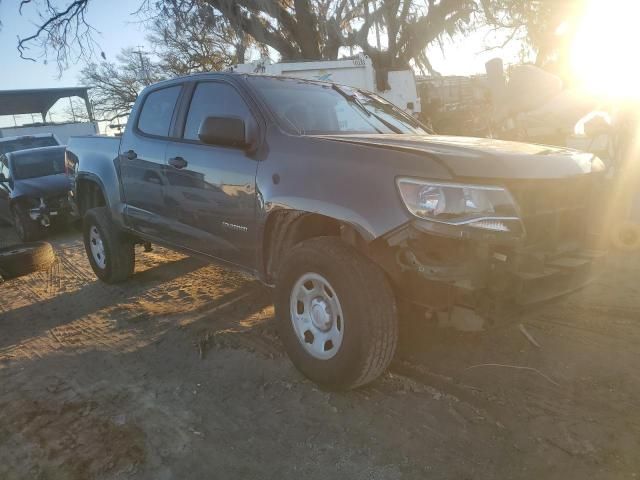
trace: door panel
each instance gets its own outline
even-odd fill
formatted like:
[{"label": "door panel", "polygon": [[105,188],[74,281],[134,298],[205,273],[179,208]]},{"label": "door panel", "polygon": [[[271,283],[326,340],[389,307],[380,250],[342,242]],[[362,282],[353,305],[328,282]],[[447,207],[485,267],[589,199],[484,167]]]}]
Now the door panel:
[{"label": "door panel", "polygon": [[255,179],[257,163],[240,150],[175,142],[168,145],[166,158],[182,157],[187,163],[186,167],[179,169],[167,164],[165,168],[166,187],[165,192],[165,210],[170,221],[170,242],[244,266],[253,267],[255,260]]},{"label": "door panel", "polygon": [[133,128],[124,135],[120,149],[119,159],[122,182],[126,204],[125,216],[130,226],[139,232],[155,236],[162,236],[167,230],[167,220],[165,215],[163,190],[166,183],[164,176],[165,154],[167,148],[169,131],[181,86],[173,86],[150,92],[145,99],[137,124],[137,128]]},{"label": "door panel", "polygon": [[[162,226],[164,214],[163,207],[163,170],[165,154],[168,142],[160,140],[150,140],[143,137],[136,139],[135,145],[127,145],[123,142],[122,147],[127,149],[120,154],[120,166],[125,200],[127,205],[125,213],[127,220],[135,230],[152,235],[159,235],[163,230]],[[132,149],[136,154],[135,158],[127,158],[127,152]]]},{"label": "door panel", "polygon": [[186,121],[184,136],[187,141],[170,142],[166,152],[165,176],[167,183],[164,191],[166,211],[171,223],[170,227],[172,242],[203,253],[253,269],[256,261],[255,254],[255,206],[256,198],[255,181],[257,162],[248,156],[243,150],[202,144],[197,140],[197,131],[205,117],[230,115],[243,118],[247,122],[256,122],[240,94],[229,84],[221,82],[202,82],[196,86]]}]

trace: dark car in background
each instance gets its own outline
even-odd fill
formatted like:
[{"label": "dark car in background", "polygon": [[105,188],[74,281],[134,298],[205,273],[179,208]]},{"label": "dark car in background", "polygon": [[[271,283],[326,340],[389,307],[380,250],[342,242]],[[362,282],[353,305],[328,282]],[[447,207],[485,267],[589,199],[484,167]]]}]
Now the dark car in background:
[{"label": "dark car in background", "polygon": [[16,151],[0,155],[0,218],[13,223],[20,239],[25,242],[32,241],[41,237],[53,222],[67,222],[76,216],[72,198],[72,181],[70,175],[71,169],[65,158],[65,146],[50,146]]}]

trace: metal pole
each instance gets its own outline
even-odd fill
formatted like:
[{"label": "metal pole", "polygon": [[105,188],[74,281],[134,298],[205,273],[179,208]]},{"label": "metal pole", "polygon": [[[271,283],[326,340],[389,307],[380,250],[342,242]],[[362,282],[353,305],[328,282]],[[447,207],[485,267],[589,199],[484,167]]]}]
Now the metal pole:
[{"label": "metal pole", "polygon": [[[378,20],[376,19],[374,23],[376,39],[377,47],[378,51],[382,50],[381,49],[381,42],[379,24]],[[374,12],[376,6],[377,6],[375,1],[374,4]]]},{"label": "metal pole", "polygon": [[146,64],[143,54],[142,48],[143,47],[139,46],[137,51],[134,52],[138,54],[141,66],[142,72],[146,81],[146,84],[149,85],[152,83],[150,77],[149,71]]},{"label": "metal pole", "polygon": [[74,124],[76,121],[76,117],[73,105],[72,98],[70,97],[68,97],[69,102],[71,110],[73,120]]},{"label": "metal pole", "polygon": [[94,120],[93,109],[87,93],[85,90],[85,95],[84,93],[83,97],[90,122],[94,122]]}]

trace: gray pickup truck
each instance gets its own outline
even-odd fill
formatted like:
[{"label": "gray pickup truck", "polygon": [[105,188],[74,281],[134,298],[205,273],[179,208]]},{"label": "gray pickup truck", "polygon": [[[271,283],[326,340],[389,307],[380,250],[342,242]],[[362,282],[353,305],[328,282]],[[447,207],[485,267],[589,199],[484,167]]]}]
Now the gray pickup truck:
[{"label": "gray pickup truck", "polygon": [[444,322],[491,324],[505,314],[576,289],[587,282],[602,253],[593,249],[591,230],[597,223],[591,201],[597,201],[605,167],[596,156],[566,149],[493,140],[430,135],[426,128],[385,100],[368,92],[323,82],[254,75],[219,73],[195,75],[158,83],[145,89],[134,105],[123,138],[72,137],[67,150],[71,163],[78,162],[75,197],[84,220],[84,240],[89,260],[98,278],[110,283],[125,281],[134,271],[134,244],[152,242],[240,269],[275,287],[275,306],[280,335],[291,360],[305,375],[325,387],[347,389],[369,383],[384,371],[394,355],[398,333],[398,305],[418,305],[428,317]]}]

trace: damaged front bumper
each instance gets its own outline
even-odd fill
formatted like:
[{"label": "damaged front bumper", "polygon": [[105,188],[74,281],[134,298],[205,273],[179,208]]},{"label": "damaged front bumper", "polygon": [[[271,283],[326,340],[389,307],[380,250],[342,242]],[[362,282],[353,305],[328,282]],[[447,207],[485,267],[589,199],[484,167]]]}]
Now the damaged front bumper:
[{"label": "damaged front bumper", "polygon": [[29,209],[28,212],[31,219],[46,228],[50,226],[52,219],[65,218],[76,218],[79,216],[76,204],[73,198],[73,193],[71,191],[64,195],[60,195],[52,198],[47,198],[41,197],[38,201],[37,205]]},{"label": "damaged front bumper", "polygon": [[433,231],[433,225],[416,219],[373,243],[371,253],[393,279],[398,295],[412,303],[425,307],[440,324],[453,326],[465,330],[478,330],[497,323],[533,306],[572,292],[586,285],[603,266],[607,254],[598,247],[597,236],[587,235],[579,241],[560,241],[550,246],[529,245],[520,238],[481,232],[474,235],[462,235],[452,236],[450,232]]}]

